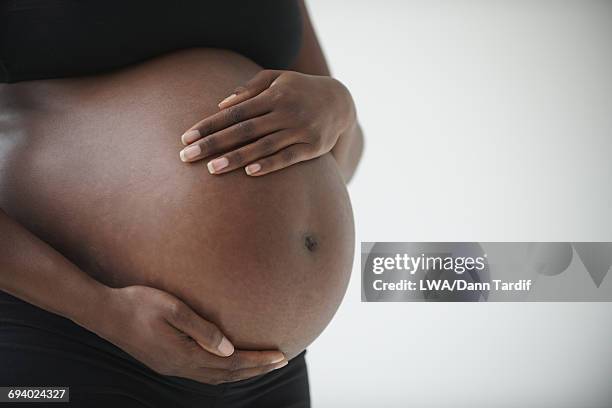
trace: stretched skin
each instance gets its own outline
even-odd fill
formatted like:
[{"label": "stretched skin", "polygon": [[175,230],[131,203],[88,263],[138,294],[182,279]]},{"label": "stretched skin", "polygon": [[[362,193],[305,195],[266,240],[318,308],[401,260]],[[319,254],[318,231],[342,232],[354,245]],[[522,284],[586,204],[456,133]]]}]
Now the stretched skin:
[{"label": "stretched skin", "polygon": [[330,321],[344,295],[352,265],[354,246],[354,226],[349,197],[335,161],[330,154],[263,177],[247,177],[242,170],[218,176],[209,175],[204,160],[190,165],[179,161],[180,135],[195,122],[218,110],[216,105],[235,87],[251,78],[260,68],[250,60],[227,51],[195,49],[164,56],[127,69],[95,77],[25,82],[0,86],[0,205],[8,214],[98,280],[110,286],[147,285],[173,293],[206,318],[218,324],[238,349],[281,349],[291,359],[313,341]]}]

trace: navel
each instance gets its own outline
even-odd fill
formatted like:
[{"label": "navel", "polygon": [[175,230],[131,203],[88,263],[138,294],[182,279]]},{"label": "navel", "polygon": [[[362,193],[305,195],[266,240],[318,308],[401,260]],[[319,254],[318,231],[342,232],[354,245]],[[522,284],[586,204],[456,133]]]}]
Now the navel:
[{"label": "navel", "polygon": [[304,235],[304,244],[308,251],[313,252],[317,250],[319,244],[317,238],[312,233],[308,233]]}]

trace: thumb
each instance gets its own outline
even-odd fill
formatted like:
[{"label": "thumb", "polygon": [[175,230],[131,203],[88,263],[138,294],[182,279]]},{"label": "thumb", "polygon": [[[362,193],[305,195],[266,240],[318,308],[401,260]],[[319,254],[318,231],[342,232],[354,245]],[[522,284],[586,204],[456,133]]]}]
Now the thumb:
[{"label": "thumb", "polygon": [[215,324],[206,320],[201,317],[185,304],[181,303],[169,317],[169,321],[174,327],[188,335],[193,339],[203,348],[209,352],[222,357],[230,356],[234,351],[234,347],[231,342],[227,339]]},{"label": "thumb", "polygon": [[265,90],[271,85],[273,81],[281,75],[283,71],[273,70],[262,70],[257,74],[243,86],[237,87],[232,94],[227,97],[217,105],[220,109],[224,109],[249,99],[259,94]]}]

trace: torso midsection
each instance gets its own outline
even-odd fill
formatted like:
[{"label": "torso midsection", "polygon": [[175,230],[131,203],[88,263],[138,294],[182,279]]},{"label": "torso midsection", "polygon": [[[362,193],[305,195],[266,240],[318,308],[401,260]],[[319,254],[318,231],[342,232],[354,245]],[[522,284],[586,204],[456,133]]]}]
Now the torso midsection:
[{"label": "torso midsection", "polygon": [[249,60],[229,52],[206,50],[190,50],[169,55],[117,72],[95,77],[25,82],[0,86],[0,205],[4,211],[95,278],[114,287],[142,284],[163,289],[181,298],[204,317],[217,323],[238,347],[250,349],[279,348],[292,357],[302,350],[323,330],[335,312],[345,292],[352,263],[354,244],[353,220],[349,199],[333,157],[329,154],[263,177],[249,177],[240,170],[218,176],[209,175],[204,161],[188,164],[179,161],[180,135],[194,123],[217,110],[216,104],[233,88],[249,79],[259,68]]}]

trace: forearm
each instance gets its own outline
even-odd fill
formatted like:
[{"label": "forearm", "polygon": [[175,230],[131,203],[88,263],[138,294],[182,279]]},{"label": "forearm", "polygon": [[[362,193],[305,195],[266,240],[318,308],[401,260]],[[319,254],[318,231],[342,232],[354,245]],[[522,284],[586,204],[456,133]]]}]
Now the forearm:
[{"label": "forearm", "polygon": [[[345,108],[349,108],[350,112],[347,116],[351,118],[345,129],[341,134],[336,144],[331,151],[339,166],[342,175],[346,183],[350,181],[360,160],[363,150],[364,140],[361,129],[356,118],[355,109],[352,98],[345,87],[343,94],[345,99],[337,116],[343,116]],[[303,25],[302,30],[302,43],[300,51],[295,59],[291,68],[292,70],[307,74],[331,77],[331,73],[316,35],[307,9],[303,0],[299,2]]]},{"label": "forearm", "polygon": [[68,318],[89,329],[95,331],[100,315],[97,307],[103,303],[110,289],[89,276],[51,247],[31,233],[0,210],[0,289],[41,308]]}]

